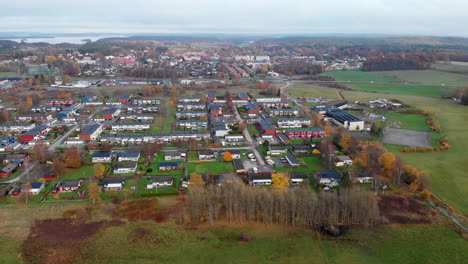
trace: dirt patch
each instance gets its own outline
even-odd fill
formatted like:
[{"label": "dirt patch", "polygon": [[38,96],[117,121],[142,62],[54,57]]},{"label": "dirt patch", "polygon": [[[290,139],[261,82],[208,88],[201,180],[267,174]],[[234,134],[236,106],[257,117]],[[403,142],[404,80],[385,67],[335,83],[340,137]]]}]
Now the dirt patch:
[{"label": "dirt patch", "polygon": [[92,237],[100,231],[106,228],[122,224],[124,222],[118,221],[104,221],[88,223],[76,223],[73,219],[65,218],[60,219],[54,219],[38,220],[34,222],[29,235],[22,245],[21,252],[25,263],[45,263],[52,264],[71,263],[79,260],[86,251],[86,247],[85,240]]},{"label": "dirt patch", "polygon": [[389,196],[384,196],[379,199],[378,203],[380,215],[391,224],[434,224],[438,221],[437,212],[425,204],[413,198],[400,195],[387,195]]}]

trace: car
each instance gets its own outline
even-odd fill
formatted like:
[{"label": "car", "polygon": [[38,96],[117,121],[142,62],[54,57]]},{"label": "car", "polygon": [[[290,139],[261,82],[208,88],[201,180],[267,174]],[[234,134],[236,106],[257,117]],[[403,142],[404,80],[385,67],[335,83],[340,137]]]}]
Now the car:
[{"label": "car", "polygon": [[255,161],[253,162],[258,161],[254,158],[251,158],[250,161]]},{"label": "car", "polygon": [[15,188],[12,192],[12,196],[16,196],[20,195],[21,191],[21,189],[19,188]]}]

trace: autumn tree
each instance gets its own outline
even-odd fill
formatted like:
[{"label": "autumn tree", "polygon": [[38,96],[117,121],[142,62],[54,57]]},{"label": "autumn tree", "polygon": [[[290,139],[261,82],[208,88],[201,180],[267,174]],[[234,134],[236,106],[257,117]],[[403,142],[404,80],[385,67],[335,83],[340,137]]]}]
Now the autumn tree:
[{"label": "autumn tree", "polygon": [[33,148],[33,151],[35,160],[39,162],[40,163],[44,163],[48,160],[50,159],[50,153],[48,145],[42,140],[38,141],[37,141]]},{"label": "autumn tree", "polygon": [[282,190],[286,189],[289,185],[290,182],[289,179],[288,175],[285,173],[280,173],[276,172],[278,173],[272,173],[272,187]]},{"label": "autumn tree", "polygon": [[97,182],[92,182],[88,187],[88,198],[90,202],[94,205],[98,204],[102,199],[101,200],[100,194],[101,190],[97,184]]},{"label": "autumn tree", "polygon": [[52,162],[52,170],[58,178],[59,177],[60,177],[64,171],[65,169],[65,165],[63,161],[59,158],[54,158]]},{"label": "autumn tree", "polygon": [[233,159],[232,153],[231,153],[227,151],[225,151],[223,155],[223,156],[224,161],[228,161],[227,162],[234,160]]},{"label": "autumn tree", "polygon": [[339,145],[345,150],[349,150],[349,149],[351,146],[351,137],[345,130],[341,131]]},{"label": "autumn tree", "polygon": [[159,153],[162,149],[162,145],[159,143],[150,143],[145,146],[143,150],[147,157],[152,157],[157,153]]},{"label": "autumn tree", "polygon": [[32,107],[33,105],[33,101],[31,97],[27,97],[26,100],[26,104],[28,107]]},{"label": "autumn tree", "polygon": [[31,182],[25,182],[21,187],[21,195],[23,198],[26,204],[28,204],[29,198],[31,194],[32,187]]},{"label": "autumn tree", "polygon": [[396,161],[396,157],[393,153],[389,152],[385,152],[385,153],[381,155],[378,159],[378,163],[382,166],[383,174],[385,177],[390,178],[393,176],[394,172],[395,165],[397,160]]},{"label": "autumn tree", "polygon": [[96,163],[94,166],[94,176],[97,178],[102,178],[104,175],[105,170],[105,166],[101,163]]},{"label": "autumn tree", "polygon": [[188,183],[190,187],[201,187],[205,186],[205,183],[201,175],[200,174],[192,173],[190,176],[189,182]]},{"label": "autumn tree", "polygon": [[320,150],[316,149],[315,148],[312,152],[312,154],[316,155],[320,155]]},{"label": "autumn tree", "polygon": [[75,147],[73,147],[66,150],[63,155],[63,160],[65,164],[66,167],[71,168],[79,168],[81,165],[82,160],[79,152],[77,148]]},{"label": "autumn tree", "polygon": [[103,143],[99,145],[99,150],[103,152],[108,152],[112,150],[112,145],[108,143]]},{"label": "autumn tree", "polygon": [[324,130],[324,134],[328,137],[332,136],[331,135],[331,124],[328,120],[325,124]]}]

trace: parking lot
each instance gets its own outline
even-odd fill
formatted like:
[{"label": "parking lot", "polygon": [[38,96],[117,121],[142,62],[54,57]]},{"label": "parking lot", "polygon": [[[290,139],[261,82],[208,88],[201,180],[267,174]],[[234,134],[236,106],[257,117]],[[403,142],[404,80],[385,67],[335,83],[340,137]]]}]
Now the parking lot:
[{"label": "parking lot", "polygon": [[384,133],[383,143],[403,146],[414,147],[430,147],[429,139],[430,133],[425,132],[410,130],[387,128]]}]

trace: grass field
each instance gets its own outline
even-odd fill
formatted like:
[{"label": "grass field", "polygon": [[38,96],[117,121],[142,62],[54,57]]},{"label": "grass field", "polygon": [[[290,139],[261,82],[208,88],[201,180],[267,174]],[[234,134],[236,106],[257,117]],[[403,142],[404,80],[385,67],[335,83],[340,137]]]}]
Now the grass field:
[{"label": "grass field", "polygon": [[423,96],[432,97],[440,97],[441,93],[441,90],[445,90],[448,88],[439,86],[421,85],[416,85],[394,84],[349,84],[348,86],[353,89],[361,91],[375,92],[382,93],[394,94],[409,95]]},{"label": "grass field", "polygon": [[367,72],[355,70],[350,70],[348,71],[330,71],[322,73],[321,75],[326,76],[332,77],[332,78],[337,81],[364,82],[393,82],[397,81],[396,79],[391,77],[392,76],[387,76],[375,74],[372,72]]},{"label": "grass field", "polygon": [[299,84],[295,84],[295,85],[287,89],[288,93],[292,96],[297,97],[321,97],[325,98],[338,99],[337,89],[333,89],[315,85]]},{"label": "grass field", "polygon": [[438,62],[431,64],[431,68],[435,70],[450,72],[457,73],[468,74],[468,64],[465,62],[457,62],[453,61],[451,62]]},{"label": "grass field", "polygon": [[208,172],[212,174],[227,173],[235,172],[232,162],[215,162],[210,161],[206,162],[189,162],[188,164],[189,174],[194,173],[200,174],[204,175],[207,171]]},{"label": "grass field", "polygon": [[[343,91],[345,98],[350,101],[364,101],[373,100],[381,98],[394,98],[400,100],[405,103],[421,109],[433,110],[443,129],[442,135],[447,137],[452,147],[452,151],[446,152],[422,153],[398,153],[404,162],[418,168],[429,172],[431,180],[431,189],[435,194],[455,208],[468,215],[468,199],[464,199],[468,194],[468,177],[466,177],[466,164],[468,164],[468,140],[465,139],[468,132],[468,112],[466,107],[444,100],[419,96],[391,95],[392,96],[376,93],[371,93],[352,91]],[[307,89],[303,91],[290,89],[290,96],[298,96],[302,93],[306,93]],[[321,90],[327,90],[328,88],[322,86]]]},{"label": "grass field", "polygon": [[76,169],[69,169],[71,168],[66,169],[64,173],[59,177],[59,180],[74,180],[82,178],[87,178],[94,175],[94,169],[93,165],[86,165]]},{"label": "grass field", "polygon": [[422,131],[429,131],[429,125],[426,124],[426,120],[425,116],[421,115],[411,114],[405,114],[390,112],[386,112],[382,114],[387,118],[387,124],[390,124],[392,127],[397,128],[413,130]]},{"label": "grass field", "polygon": [[[348,263],[393,263],[462,263],[467,257],[468,243],[448,228],[443,226],[401,227],[387,227],[364,230],[353,230],[344,237],[335,239],[321,235],[319,240],[315,232],[302,229],[287,229],[274,226],[267,227],[258,225],[218,225],[189,229],[167,224],[160,224],[153,222],[137,222],[122,226],[109,228],[88,242],[88,252],[80,263],[154,263],[155,259],[159,263]],[[141,229],[147,230],[145,237],[134,239]],[[251,241],[243,242],[239,239],[246,234],[252,237]]]},{"label": "grass field", "polygon": [[[418,168],[429,172],[431,179],[431,190],[441,198],[455,208],[468,215],[468,200],[461,198],[468,196],[468,177],[466,177],[466,164],[468,164],[468,140],[465,139],[468,132],[468,112],[466,107],[445,100],[416,96],[412,96],[392,95],[392,97],[400,100],[405,103],[421,109],[425,109],[434,111],[438,120],[440,121],[443,131],[442,135],[447,137],[452,147],[452,151],[446,152],[422,153],[400,153],[398,154],[406,164],[412,165]],[[387,95],[349,91],[344,91],[343,93],[347,100],[371,100],[381,98],[388,98]]]},{"label": "grass field", "polygon": [[449,85],[468,85],[468,75],[455,73],[445,72],[433,70],[406,70],[402,71],[388,71],[378,72],[372,73],[383,78],[394,79],[398,82],[403,82],[425,84],[429,84],[438,85],[442,84]]}]

